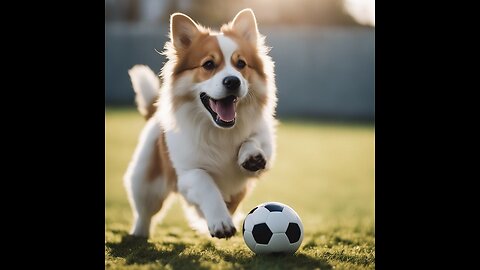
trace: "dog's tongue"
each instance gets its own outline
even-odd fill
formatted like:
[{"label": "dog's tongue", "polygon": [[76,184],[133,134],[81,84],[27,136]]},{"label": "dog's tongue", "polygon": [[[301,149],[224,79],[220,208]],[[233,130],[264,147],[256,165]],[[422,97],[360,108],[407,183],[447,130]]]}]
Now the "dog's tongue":
[{"label": "dog's tongue", "polygon": [[236,112],[235,111],[235,98],[233,97],[229,97],[215,101],[211,99],[209,100],[211,109],[216,112],[219,118],[225,122],[230,122],[234,120]]}]

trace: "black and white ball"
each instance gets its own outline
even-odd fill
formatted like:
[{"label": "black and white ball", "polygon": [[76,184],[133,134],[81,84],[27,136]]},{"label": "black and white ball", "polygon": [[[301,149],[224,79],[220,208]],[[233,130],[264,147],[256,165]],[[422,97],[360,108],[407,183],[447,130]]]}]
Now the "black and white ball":
[{"label": "black and white ball", "polygon": [[294,254],[301,244],[303,239],[303,225],[301,220],[297,213],[289,206],[278,202],[268,202],[259,205],[251,210],[246,217],[243,224],[243,236],[246,244],[255,254],[282,253],[287,253]]}]

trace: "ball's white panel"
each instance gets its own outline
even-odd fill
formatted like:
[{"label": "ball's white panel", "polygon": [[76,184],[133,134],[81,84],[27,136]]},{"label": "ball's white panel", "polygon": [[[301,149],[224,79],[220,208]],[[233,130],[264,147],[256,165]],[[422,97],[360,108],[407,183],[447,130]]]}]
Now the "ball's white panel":
[{"label": "ball's white panel", "polygon": [[255,251],[253,251],[257,254],[266,254],[271,253],[269,246],[269,245],[260,244],[256,244],[255,249]]},{"label": "ball's white panel", "polygon": [[284,213],[285,217],[285,218],[289,220],[289,222],[296,223],[301,223],[301,221],[297,213],[291,208],[287,206],[283,209],[282,213]]},{"label": "ball's white panel", "polygon": [[253,216],[253,212],[252,214],[248,214],[245,219],[244,223],[244,227],[245,231],[250,231],[250,233],[253,229],[254,224],[255,225]]},{"label": "ball's white panel", "polygon": [[273,233],[284,233],[286,230],[288,226],[289,222],[292,222],[289,216],[287,216],[282,212],[271,212],[268,217],[266,222],[268,226]]},{"label": "ball's white panel", "polygon": [[287,237],[284,233],[277,233],[273,234],[268,245],[270,252],[291,252],[291,246]]},{"label": "ball's white panel", "polygon": [[255,249],[256,243],[251,232],[249,231],[245,231],[243,236],[244,238],[244,240],[248,248],[254,252],[255,252]]},{"label": "ball's white panel", "polygon": [[[270,213],[271,212],[267,209],[263,207],[258,207],[253,213],[247,216],[248,219],[252,219],[251,224],[253,224],[252,227],[257,224],[262,223],[266,223],[266,221]],[[249,222],[250,224],[250,221]]]}]

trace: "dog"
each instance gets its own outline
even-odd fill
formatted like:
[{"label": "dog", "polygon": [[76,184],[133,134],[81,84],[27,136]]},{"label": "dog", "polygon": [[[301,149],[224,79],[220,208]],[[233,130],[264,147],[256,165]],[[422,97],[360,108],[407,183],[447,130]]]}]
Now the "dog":
[{"label": "dog", "polygon": [[273,61],[268,54],[269,48],[264,45],[264,37],[258,31],[255,15],[250,8],[239,12],[231,22],[222,26],[220,32],[215,32],[196,23],[184,13],[173,13],[170,18],[170,39],[165,45],[164,51],[167,61],[161,71],[160,78],[147,66],[137,65],[130,69],[129,73],[136,96],[136,103],[139,111],[147,120],[124,177],[124,182],[134,214],[134,223],[130,234],[149,238],[153,216],[166,207],[168,198],[175,193],[179,193],[188,206],[193,223],[200,224],[212,237],[228,239],[237,232],[232,217],[240,203],[251,190],[257,178],[271,168],[275,158],[277,121],[275,115],[277,100]]}]

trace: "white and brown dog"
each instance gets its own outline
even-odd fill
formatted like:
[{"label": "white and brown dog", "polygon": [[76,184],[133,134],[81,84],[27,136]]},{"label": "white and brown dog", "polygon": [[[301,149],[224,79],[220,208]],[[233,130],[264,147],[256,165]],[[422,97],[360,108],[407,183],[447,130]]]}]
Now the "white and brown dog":
[{"label": "white and brown dog", "polygon": [[271,166],[274,158],[276,121],[274,117],[277,98],[273,63],[264,44],[264,37],[259,34],[255,17],[251,9],[245,9],[238,13],[232,22],[222,26],[220,32],[214,32],[197,24],[185,14],[174,13],[170,19],[170,41],[166,43],[164,54],[169,58],[161,71],[161,81],[148,67],[137,65],[129,71],[140,113],[148,119],[124,178],[125,184],[134,213],[135,223],[130,233],[139,236],[149,236],[152,217],[163,207],[168,196],[175,192],[180,193],[198,219],[213,237],[228,238],[235,234],[236,230],[231,216],[250,189],[252,181]]}]

